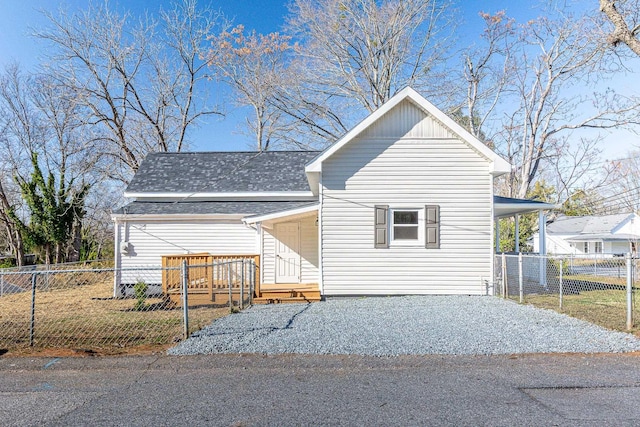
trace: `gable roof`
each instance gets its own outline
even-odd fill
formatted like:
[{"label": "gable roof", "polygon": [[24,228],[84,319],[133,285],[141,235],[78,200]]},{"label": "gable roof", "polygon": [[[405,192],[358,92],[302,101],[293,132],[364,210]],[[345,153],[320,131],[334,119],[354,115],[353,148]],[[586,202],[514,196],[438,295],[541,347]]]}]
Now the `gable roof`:
[{"label": "gable roof", "polygon": [[[410,100],[418,107],[448,128],[462,140],[481,155],[491,162],[491,173],[497,176],[510,171],[512,166],[452,119],[411,88],[408,87],[399,92],[328,148],[306,166],[307,175],[322,172],[322,162],[327,159],[373,124],[389,111],[405,100]],[[317,180],[310,177],[311,183]]]},{"label": "gable roof", "polygon": [[553,234],[588,235],[607,235],[613,233],[617,227],[633,214],[627,213],[619,214],[596,216],[584,216],[572,217],[562,216],[557,218],[552,222],[547,225],[547,233]]},{"label": "gable roof", "polygon": [[151,197],[162,194],[171,197],[181,197],[196,194],[297,192],[310,192],[309,185],[304,172],[304,165],[318,155],[318,151],[267,151],[265,152],[192,152],[170,153],[150,153],[142,163],[125,192],[125,197]]}]

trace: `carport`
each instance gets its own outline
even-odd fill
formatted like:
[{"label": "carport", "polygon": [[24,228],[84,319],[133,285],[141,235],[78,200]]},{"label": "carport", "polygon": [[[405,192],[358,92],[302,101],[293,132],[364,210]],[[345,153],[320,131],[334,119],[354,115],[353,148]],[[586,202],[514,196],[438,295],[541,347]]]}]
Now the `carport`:
[{"label": "carport", "polygon": [[520,254],[519,245],[519,216],[526,213],[538,212],[539,245],[538,250],[539,255],[541,255],[539,268],[540,280],[542,284],[546,284],[546,271],[544,257],[546,254],[546,218],[545,211],[558,208],[553,204],[535,200],[511,198],[499,196],[494,196],[495,246],[496,253],[500,253],[500,235],[499,220],[502,218],[514,217],[515,223],[514,237],[515,239],[515,252]]},{"label": "carport", "polygon": [[545,211],[556,209],[556,205],[549,203],[535,200],[511,198],[499,196],[494,196],[494,202],[495,238],[495,245],[496,253],[500,253],[500,235],[499,220],[503,218],[514,217],[515,223],[515,252],[519,253],[519,216],[523,214],[538,212],[538,224],[540,236],[539,243],[538,252],[541,256],[546,254],[546,218]]}]

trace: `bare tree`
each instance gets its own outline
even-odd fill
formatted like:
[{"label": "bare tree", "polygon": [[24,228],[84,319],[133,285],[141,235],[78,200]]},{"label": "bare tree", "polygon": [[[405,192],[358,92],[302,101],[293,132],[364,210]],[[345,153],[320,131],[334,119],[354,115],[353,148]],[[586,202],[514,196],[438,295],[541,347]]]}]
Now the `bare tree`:
[{"label": "bare tree", "polygon": [[462,106],[451,114],[475,136],[488,143],[491,138],[486,135],[490,128],[486,125],[487,121],[492,118],[496,107],[503,96],[510,74],[512,64],[511,59],[511,50],[514,44],[513,37],[515,33],[515,21],[507,17],[503,10],[493,15],[482,12],[478,14],[484,22],[485,28],[480,39],[481,46],[472,46],[463,54],[464,70],[463,74],[466,85],[465,99]]},{"label": "bare tree", "polygon": [[[73,227],[81,228],[82,210],[82,201],[92,179],[92,171],[96,157],[96,151],[84,138],[82,131],[82,110],[73,97],[58,90],[46,76],[24,74],[16,64],[9,67],[0,78],[0,123],[3,127],[0,154],[5,182],[0,189],[0,216],[11,239],[11,245],[18,261],[22,259],[27,242],[36,247],[42,244],[45,250],[47,262],[67,258],[67,245]],[[71,248],[72,258],[77,258],[78,248]]]},{"label": "bare tree", "polygon": [[23,239],[18,226],[11,213],[16,203],[11,201],[11,195],[5,189],[5,185],[3,185],[4,177],[0,177],[0,224],[2,225],[4,237],[6,237],[6,244],[8,248],[12,253],[16,260],[16,263],[19,267],[23,265],[25,257],[25,247]]},{"label": "bare tree", "polygon": [[613,29],[609,32],[607,41],[614,46],[623,43],[628,46],[631,51],[640,57],[640,2],[637,0],[599,0],[600,10],[613,25]]},{"label": "bare tree", "polygon": [[572,131],[579,129],[604,129],[638,123],[637,101],[613,92],[593,93],[592,87],[596,81],[603,81],[612,76],[603,61],[604,49],[592,36],[592,22],[589,17],[579,18],[558,14],[558,18],[539,18],[523,27],[521,39],[513,55],[514,65],[510,74],[510,98],[504,100],[507,104],[516,102],[517,107],[511,111],[503,110],[505,117],[502,133],[497,138],[497,147],[515,167],[509,178],[510,195],[525,197],[538,176],[540,165],[553,164],[564,151],[560,149],[573,135]]},{"label": "bare tree", "polygon": [[57,15],[45,12],[51,24],[50,29],[36,34],[51,43],[53,72],[59,84],[74,94],[91,113],[88,123],[99,129],[98,140],[104,142],[105,155],[112,157],[110,172],[116,172],[112,177],[126,181],[149,151],[180,151],[184,146],[188,131],[202,116],[219,113],[208,106],[205,85],[207,78],[205,61],[200,57],[205,51],[205,36],[211,33],[221,18],[209,8],[197,9],[195,0],[183,0],[168,11],[162,11],[160,23],[148,17],[137,20],[128,13],[120,13],[105,3],[99,6],[91,5],[85,10],[72,15],[61,12]]},{"label": "bare tree", "polygon": [[218,35],[210,37],[211,45],[207,58],[209,64],[234,93],[235,103],[241,106],[249,105],[253,110],[253,118],[247,118],[246,125],[250,133],[255,139],[255,148],[259,151],[267,150],[287,138],[286,134],[289,128],[283,117],[283,111],[274,106],[275,98],[286,86],[293,85],[298,76],[287,66],[291,63],[290,53],[294,53],[297,45],[290,43],[291,37],[274,33],[263,35],[252,31],[246,34],[241,24],[228,31],[224,31]]},{"label": "bare tree", "polygon": [[606,201],[607,208],[611,211],[636,212],[640,212],[640,151],[630,151],[625,158],[610,161],[609,165],[611,169],[611,173]]},{"label": "bare tree", "polygon": [[[594,138],[581,137],[562,141],[562,143],[554,144],[549,148],[555,151],[547,156],[554,161],[545,162],[539,177],[552,184],[556,191],[555,196],[552,202],[560,205],[580,203],[585,203],[587,198],[592,204],[597,194],[604,189],[609,181],[612,170],[607,163],[602,161],[600,143],[602,138],[598,137]],[[595,206],[590,213],[595,213]]]},{"label": "bare tree", "polygon": [[416,0],[387,0],[383,1],[367,0],[296,0],[292,5],[288,25],[304,46],[302,53],[310,62],[310,78],[317,84],[318,90],[327,90],[336,96],[355,101],[371,113],[398,91],[407,86],[412,86],[420,90],[433,89],[435,84],[427,78],[443,58],[446,43],[445,30],[450,32],[452,23],[447,14],[447,2]]},{"label": "bare tree", "polygon": [[433,76],[438,66],[442,65],[449,39],[446,35],[454,31],[447,1],[397,0],[376,1],[372,0],[297,0],[292,3],[286,26],[292,37],[300,46],[295,59],[288,65],[290,80],[273,96],[272,105],[284,113],[280,120],[288,123],[288,132],[284,139],[300,147],[325,146],[342,135],[365,114],[373,111],[405,86],[412,86],[426,94],[442,94]]}]

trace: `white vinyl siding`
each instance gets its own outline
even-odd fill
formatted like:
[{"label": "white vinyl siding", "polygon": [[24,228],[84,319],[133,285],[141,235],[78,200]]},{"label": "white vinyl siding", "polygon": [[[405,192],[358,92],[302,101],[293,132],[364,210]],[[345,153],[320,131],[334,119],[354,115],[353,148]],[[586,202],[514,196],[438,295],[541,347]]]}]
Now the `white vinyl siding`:
[{"label": "white vinyl siding", "polygon": [[[395,121],[396,109],[389,113],[378,122],[377,127],[383,134],[382,138],[370,129],[366,137],[356,138],[323,163],[322,243],[323,283],[325,295],[388,294],[481,294],[486,291],[480,279],[490,277],[492,258],[492,188],[488,161],[459,139],[441,137],[450,133],[445,129],[440,129],[420,111],[411,115],[414,121],[422,114],[422,124],[405,120],[399,125]],[[440,249],[427,249],[423,247],[404,247],[374,248],[374,209],[375,205],[408,206],[440,205]],[[392,137],[389,128],[401,133],[396,139]],[[427,133],[435,129],[436,137]]]},{"label": "white vinyl siding", "polygon": [[[300,248],[301,276],[300,283],[318,283],[318,228],[316,224],[316,216],[315,215],[299,220],[300,225]],[[275,276],[275,256],[276,240],[274,228],[269,228],[263,227],[263,259],[262,263],[263,275],[263,283],[268,284],[272,284],[276,283]]]},{"label": "white vinyl siding", "polygon": [[[129,254],[116,254],[120,259],[121,268],[147,266],[161,266],[162,255],[169,255],[204,252],[219,255],[258,254],[258,240],[256,230],[248,227],[239,221],[201,221],[129,221],[119,224],[121,241],[129,242]],[[153,282],[158,283],[162,282],[159,273],[148,279]],[[121,284],[131,280],[124,271],[121,278]]]}]

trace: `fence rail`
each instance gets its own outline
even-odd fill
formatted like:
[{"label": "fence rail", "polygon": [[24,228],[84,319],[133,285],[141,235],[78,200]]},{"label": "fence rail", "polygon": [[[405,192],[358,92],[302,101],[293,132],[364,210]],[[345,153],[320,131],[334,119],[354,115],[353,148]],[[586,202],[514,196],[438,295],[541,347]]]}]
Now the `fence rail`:
[{"label": "fence rail", "polygon": [[[239,293],[229,291],[225,306],[201,303],[190,295],[189,277],[197,277],[196,271],[202,267],[185,265],[181,267],[164,267],[154,266],[118,269],[111,268],[35,269],[31,271],[0,271],[0,348],[8,350],[54,348],[91,349],[106,352],[117,352],[126,347],[145,345],[167,345],[183,338],[192,332],[210,323],[214,319],[229,313],[229,308],[241,307],[245,303],[250,302],[251,288],[244,285]],[[173,296],[158,292],[150,285],[159,277],[169,273],[179,276],[182,286],[171,291]],[[128,274],[138,280],[124,296],[113,296],[114,276]],[[225,266],[230,273],[234,267],[230,262]],[[247,269],[256,269],[248,264]]]},{"label": "fence rail", "polygon": [[495,294],[502,297],[553,309],[615,329],[625,329],[630,330],[634,328],[633,312],[635,304],[635,291],[640,285],[638,272],[639,260],[630,256],[605,258],[601,257],[545,256],[526,254],[500,254],[495,257]]}]

